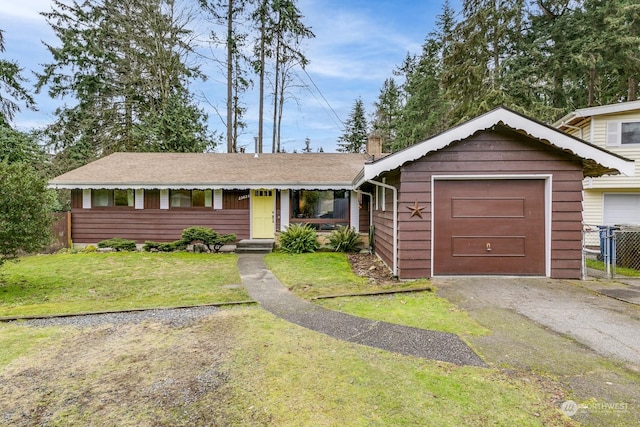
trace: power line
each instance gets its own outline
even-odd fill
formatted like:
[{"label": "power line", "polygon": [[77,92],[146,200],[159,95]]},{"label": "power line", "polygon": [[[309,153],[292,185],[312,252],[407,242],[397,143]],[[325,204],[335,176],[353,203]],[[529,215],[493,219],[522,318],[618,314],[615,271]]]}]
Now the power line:
[{"label": "power line", "polygon": [[[328,101],[314,81],[306,70],[305,68],[301,68],[309,80],[313,85],[324,101],[324,102],[328,107],[333,114],[332,119],[335,117],[338,120],[340,129],[344,129],[344,124],[333,108]],[[309,91],[314,97],[322,107],[324,110],[324,108],[318,99],[310,89]]]}]

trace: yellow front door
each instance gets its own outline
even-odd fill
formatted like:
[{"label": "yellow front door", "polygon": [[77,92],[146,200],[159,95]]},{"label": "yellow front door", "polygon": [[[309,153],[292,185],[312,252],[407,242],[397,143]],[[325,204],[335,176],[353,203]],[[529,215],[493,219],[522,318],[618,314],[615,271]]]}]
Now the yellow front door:
[{"label": "yellow front door", "polygon": [[275,231],[275,190],[252,190],[252,238],[256,239],[263,238],[273,239]]}]

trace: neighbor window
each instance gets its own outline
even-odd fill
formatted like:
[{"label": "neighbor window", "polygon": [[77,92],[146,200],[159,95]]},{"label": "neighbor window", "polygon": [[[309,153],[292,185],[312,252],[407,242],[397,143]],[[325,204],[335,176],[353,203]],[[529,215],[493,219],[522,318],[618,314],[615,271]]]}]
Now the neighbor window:
[{"label": "neighbor window", "polygon": [[100,189],[92,191],[92,207],[111,207],[115,206],[126,207],[134,207],[134,190],[130,189],[124,190],[113,190]]},{"label": "neighbor window", "polygon": [[640,144],[640,122],[622,122],[621,125],[621,144]]},{"label": "neighbor window", "polygon": [[212,190],[171,190],[170,195],[170,206],[173,208],[181,208],[204,207],[212,207]]},{"label": "neighbor window", "polygon": [[338,225],[343,225],[348,226],[349,222],[349,209],[350,205],[349,196],[349,191],[345,190],[293,190],[291,193],[291,222],[305,223],[310,225],[319,230],[329,230],[333,229]]},{"label": "neighbor window", "polygon": [[606,146],[616,146],[625,145],[640,144],[640,122],[636,121],[630,121],[626,122],[618,121],[610,121],[606,123]]}]

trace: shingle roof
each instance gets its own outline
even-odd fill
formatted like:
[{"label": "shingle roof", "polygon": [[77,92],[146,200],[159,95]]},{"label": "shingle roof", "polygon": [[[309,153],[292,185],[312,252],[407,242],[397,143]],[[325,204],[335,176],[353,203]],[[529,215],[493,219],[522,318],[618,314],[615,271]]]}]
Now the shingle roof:
[{"label": "shingle roof", "polygon": [[334,188],[351,188],[354,179],[363,168],[368,156],[362,154],[330,153],[304,153],[294,154],[284,153],[255,155],[242,153],[115,153],[52,179],[49,183],[54,188],[244,188],[306,188],[311,189]]}]

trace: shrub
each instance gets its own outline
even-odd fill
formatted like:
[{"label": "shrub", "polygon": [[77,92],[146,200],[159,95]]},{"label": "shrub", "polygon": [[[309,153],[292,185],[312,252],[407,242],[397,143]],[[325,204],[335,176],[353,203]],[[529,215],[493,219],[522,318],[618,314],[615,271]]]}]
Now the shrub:
[{"label": "shrub", "polygon": [[333,231],[332,231],[329,237],[330,244],[336,252],[354,252],[358,251],[360,246],[359,239],[360,235],[353,227],[339,226]]},{"label": "shrub", "polygon": [[87,246],[83,248],[82,252],[85,253],[92,253],[97,251],[97,250],[96,246],[92,245],[87,245]]},{"label": "shrub", "polygon": [[110,238],[112,239],[107,239],[99,242],[98,245],[99,248],[112,248],[117,251],[134,251],[137,249],[135,241],[122,238]]},{"label": "shrub", "polygon": [[172,252],[186,249],[186,244],[181,240],[170,242],[162,242],[146,241],[142,249],[148,252],[155,250],[161,252]]},{"label": "shrub", "polygon": [[285,232],[281,233],[279,240],[280,248],[283,252],[296,254],[308,252],[315,252],[319,247],[316,230],[308,225],[292,224],[287,228]]},{"label": "shrub", "polygon": [[222,246],[236,240],[236,234],[231,234],[221,235],[209,227],[199,226],[194,226],[183,230],[181,242],[186,246],[187,245],[197,241],[202,243],[208,247],[210,251],[218,252]]}]

